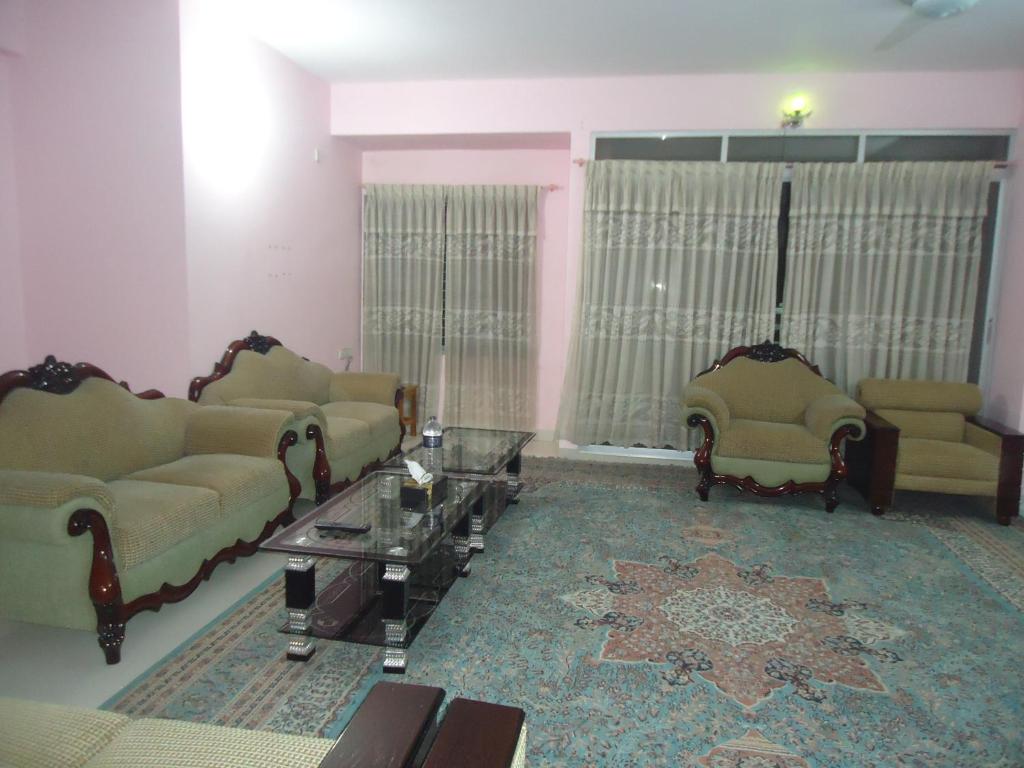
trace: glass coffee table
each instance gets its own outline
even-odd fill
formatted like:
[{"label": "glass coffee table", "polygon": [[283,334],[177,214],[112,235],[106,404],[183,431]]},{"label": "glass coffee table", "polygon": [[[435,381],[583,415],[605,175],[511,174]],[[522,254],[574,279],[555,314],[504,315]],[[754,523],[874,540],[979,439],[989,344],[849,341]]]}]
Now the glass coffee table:
[{"label": "glass coffee table", "polygon": [[521,454],[523,449],[536,435],[532,432],[456,427],[444,428],[441,449],[425,448],[422,443],[385,463],[385,470],[401,471],[405,469],[404,459],[413,459],[433,474],[442,473],[450,477],[478,481],[485,484],[484,499],[478,513],[474,512],[471,522],[471,545],[474,550],[484,551],[483,536],[503,513],[507,504],[516,504],[520,490]]},{"label": "glass coffee table", "polygon": [[[289,554],[285,572],[285,598],[289,617],[281,631],[294,636],[288,642],[288,659],[306,661],[315,653],[317,637],[385,647],[384,672],[405,672],[408,648],[456,578],[469,573],[471,518],[482,515],[486,484],[470,478],[447,478],[446,498],[432,507],[423,503],[415,511],[401,507],[401,485],[409,476],[393,470],[373,473],[319,506],[262,544],[261,549]],[[351,562],[320,592],[315,587],[317,557],[341,558]],[[327,521],[357,528],[370,526],[365,532],[325,532],[316,527],[317,521]]]}]

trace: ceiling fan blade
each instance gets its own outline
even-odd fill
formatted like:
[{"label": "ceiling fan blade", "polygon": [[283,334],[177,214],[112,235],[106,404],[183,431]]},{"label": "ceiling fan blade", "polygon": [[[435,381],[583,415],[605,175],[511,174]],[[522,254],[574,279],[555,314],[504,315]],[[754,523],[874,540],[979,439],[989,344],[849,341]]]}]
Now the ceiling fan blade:
[{"label": "ceiling fan blade", "polygon": [[919,32],[934,21],[911,10],[892,31],[881,40],[875,48],[876,51],[885,51],[890,50]]}]

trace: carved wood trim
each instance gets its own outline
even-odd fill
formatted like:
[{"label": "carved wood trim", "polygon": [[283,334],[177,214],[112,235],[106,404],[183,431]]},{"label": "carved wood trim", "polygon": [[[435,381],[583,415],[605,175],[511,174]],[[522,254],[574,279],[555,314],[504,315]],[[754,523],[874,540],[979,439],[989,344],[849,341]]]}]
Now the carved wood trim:
[{"label": "carved wood trim", "polygon": [[271,336],[264,336],[253,330],[250,335],[242,339],[232,341],[225,350],[220,361],[215,363],[211,374],[207,376],[196,376],[190,383],[188,394],[188,398],[194,402],[198,400],[204,388],[213,382],[222,378],[230,372],[236,357],[242,351],[248,350],[263,354],[267,354],[272,347],[283,346],[279,340]]},{"label": "carved wood trim", "polygon": [[315,441],[315,456],[313,468],[313,476],[315,488],[316,503],[321,504],[327,501],[331,492],[331,469],[326,453],[323,431],[318,424],[311,424],[307,426],[306,435],[307,439]]},{"label": "carved wood trim", "polygon": [[69,535],[75,537],[83,535],[88,531],[92,533],[93,553],[89,579],[89,594],[97,615],[98,642],[105,655],[107,664],[117,664],[120,660],[120,648],[124,638],[127,617],[124,613],[124,605],[108,526],[102,514],[96,510],[85,508],[74,512],[69,519],[67,527]]},{"label": "carved wood trim", "polygon": [[759,344],[747,346],[739,346],[730,350],[720,359],[715,361],[710,367],[698,374],[700,376],[715,371],[740,357],[744,357],[766,363],[780,362],[787,359],[796,359],[818,376],[822,376],[819,367],[810,362],[805,356],[795,349],[782,347],[768,339]]},{"label": "carved wood trim", "polygon": [[839,482],[848,474],[841,451],[842,442],[848,437],[859,437],[860,429],[855,425],[843,425],[832,434],[829,445],[831,467],[829,476],[824,482],[812,483],[797,483],[792,480],[777,486],[764,486],[750,476],[741,478],[733,475],[715,473],[712,467],[711,456],[714,445],[714,431],[709,418],[701,413],[688,416],[687,423],[691,428],[702,428],[703,439],[694,456],[694,463],[700,476],[696,490],[702,501],[707,501],[711,487],[720,484],[733,486],[742,492],[750,492],[763,497],[770,497],[806,493],[821,493],[825,499],[826,511],[832,512],[838,504],[837,494]]},{"label": "carved wood trim", "polygon": [[282,465],[288,482],[290,499],[289,506],[289,510],[293,506],[301,491],[301,483],[288,468],[286,460],[286,454],[289,448],[297,444],[298,440],[297,433],[293,430],[288,430],[282,436],[279,442],[277,456]]},{"label": "carved wood trim", "polygon": [[[131,391],[126,381],[117,382],[108,374],[97,366],[83,362],[72,364],[58,360],[52,355],[47,355],[42,363],[32,366],[26,370],[13,370],[0,375],[0,402],[12,391],[19,388],[27,388],[54,394],[70,394],[85,380],[94,377],[117,383],[127,391]],[[140,393],[132,393],[140,399],[151,400],[163,398],[163,393],[158,390],[151,389]]]},{"label": "carved wood trim", "polygon": [[198,587],[201,582],[209,579],[214,569],[223,562],[233,563],[237,558],[251,555],[257,551],[261,543],[269,537],[278,526],[292,522],[293,517],[290,505],[274,518],[267,522],[258,536],[249,542],[239,539],[233,545],[223,548],[209,559],[205,559],[195,575],[187,582],[181,585],[171,585],[165,582],[158,591],[138,597],[125,605],[122,612],[124,621],[143,611],[149,610],[158,611],[165,604],[178,602],[186,598]]}]

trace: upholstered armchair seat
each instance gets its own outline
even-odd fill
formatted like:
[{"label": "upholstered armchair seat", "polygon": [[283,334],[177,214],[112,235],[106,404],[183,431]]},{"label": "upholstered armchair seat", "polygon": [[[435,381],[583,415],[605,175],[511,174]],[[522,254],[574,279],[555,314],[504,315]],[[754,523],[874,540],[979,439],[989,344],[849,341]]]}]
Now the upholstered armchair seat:
[{"label": "upholstered armchair seat", "polygon": [[996,499],[997,520],[1007,525],[1018,512],[1022,466],[1024,462],[1024,435],[1008,427],[976,416],[982,407],[981,390],[974,384],[918,380],[866,379],[858,383],[857,398],[868,410],[866,442],[850,452],[852,484],[864,494],[876,514],[882,514],[892,504],[895,490],[906,490],[992,497]]},{"label": "upholstered armchair seat", "polygon": [[271,337],[260,336],[254,332],[249,337],[232,342],[210,376],[195,378],[190,388],[190,398],[200,404],[289,411],[296,419],[302,443],[289,453],[290,469],[301,480],[301,497],[324,501],[331,491],[338,491],[399,451],[403,432],[399,416],[401,391],[398,375],[383,373],[333,372],[327,367],[300,357]]},{"label": "upholstered armchair seat", "polygon": [[784,350],[767,342],[756,347],[741,347],[735,349],[685,387],[682,400],[684,418],[689,426],[703,428],[704,440],[694,457],[701,479],[696,490],[705,501],[712,484],[727,484],[762,495],[811,491],[824,493],[829,512],[836,506],[836,485],[846,474],[839,446],[846,437],[858,438],[863,432],[864,409],[822,377],[818,371],[793,350]]},{"label": "upholstered armchair seat", "polygon": [[253,552],[264,537],[290,516],[299,483],[286,470],[285,453],[297,440],[290,411],[216,407],[207,409],[151,391],[138,397],[90,365],[69,366],[51,360],[28,371],[14,371],[0,377],[0,553],[0,613],[12,619],[80,629],[96,628],[109,663],[117,663],[126,621],[136,613],[185,598],[219,562]]},{"label": "upholstered armchair seat", "polygon": [[721,434],[718,447],[718,455],[723,457],[742,458],[770,457],[775,461],[822,465],[827,471],[829,457],[827,444],[803,425],[756,421],[748,419],[733,419],[730,424]]}]

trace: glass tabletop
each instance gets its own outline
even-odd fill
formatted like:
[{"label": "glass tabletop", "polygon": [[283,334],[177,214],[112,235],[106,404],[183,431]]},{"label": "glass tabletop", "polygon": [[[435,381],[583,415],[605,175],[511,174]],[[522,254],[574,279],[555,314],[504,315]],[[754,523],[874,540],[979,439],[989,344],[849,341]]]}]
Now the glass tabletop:
[{"label": "glass tabletop", "polygon": [[433,473],[439,469],[447,473],[493,475],[503,470],[509,463],[536,434],[531,432],[454,427],[444,428],[441,452],[441,466],[437,467],[437,449],[425,449],[422,443],[385,463],[385,467],[404,467],[404,459],[413,459]]},{"label": "glass tabletop", "polygon": [[[366,560],[374,560],[415,564],[421,562],[464,516],[483,493],[483,484],[477,481],[448,478],[446,500],[432,511],[412,512],[401,507],[400,496],[401,483],[408,478],[394,472],[376,472],[361,480],[347,490],[316,508],[261,545],[262,549],[293,554],[323,555]],[[320,520],[370,527],[365,533],[320,531],[315,524]]]}]

